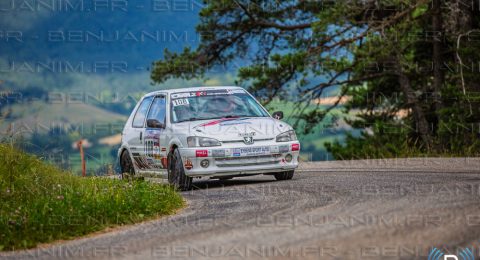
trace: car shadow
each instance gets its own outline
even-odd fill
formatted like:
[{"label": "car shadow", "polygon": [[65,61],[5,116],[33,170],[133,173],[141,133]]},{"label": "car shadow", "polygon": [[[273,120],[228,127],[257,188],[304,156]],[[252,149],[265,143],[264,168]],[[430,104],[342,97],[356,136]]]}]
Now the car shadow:
[{"label": "car shadow", "polygon": [[200,190],[216,188],[223,188],[233,186],[241,186],[257,184],[262,183],[266,183],[275,182],[276,180],[272,177],[271,176],[272,180],[266,179],[257,179],[250,177],[250,179],[247,178],[249,177],[239,177],[238,179],[222,180],[214,179],[195,181],[192,184],[192,189],[190,190]]}]

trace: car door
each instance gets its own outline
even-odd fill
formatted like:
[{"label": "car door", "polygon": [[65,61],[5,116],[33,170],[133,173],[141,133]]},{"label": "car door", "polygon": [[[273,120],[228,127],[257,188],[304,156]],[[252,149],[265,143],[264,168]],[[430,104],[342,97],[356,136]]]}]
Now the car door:
[{"label": "car door", "polygon": [[167,153],[166,126],[166,95],[157,95],[154,99],[147,115],[147,125],[144,132],[144,153],[149,166],[149,169],[159,173],[166,173],[167,161]]},{"label": "car door", "polygon": [[129,148],[132,156],[133,161],[135,165],[138,170],[143,170],[148,168],[148,165],[144,155],[144,135],[146,120],[147,113],[154,97],[145,97],[141,102],[136,111],[133,117],[130,128],[127,132],[125,136]]}]

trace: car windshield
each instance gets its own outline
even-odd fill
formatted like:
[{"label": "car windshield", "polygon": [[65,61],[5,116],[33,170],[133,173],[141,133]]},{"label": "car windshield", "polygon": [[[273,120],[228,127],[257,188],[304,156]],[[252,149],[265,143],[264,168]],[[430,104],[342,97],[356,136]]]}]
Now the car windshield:
[{"label": "car windshield", "polygon": [[192,91],[188,92],[176,93],[171,94],[171,121],[174,123],[189,121],[214,119],[225,118],[248,117],[269,117],[268,113],[249,95],[243,89],[224,89],[222,90]]}]

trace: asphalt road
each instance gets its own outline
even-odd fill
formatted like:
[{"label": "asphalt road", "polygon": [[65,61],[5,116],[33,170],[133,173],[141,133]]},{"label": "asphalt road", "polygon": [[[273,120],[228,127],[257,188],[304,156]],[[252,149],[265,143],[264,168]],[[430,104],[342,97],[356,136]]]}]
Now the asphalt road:
[{"label": "asphalt road", "polygon": [[426,259],[431,248],[435,246],[445,252],[455,253],[457,248],[470,247],[478,258],[480,249],[480,158],[465,158],[461,159],[411,159],[304,163],[291,181],[274,181],[273,176],[256,176],[223,181],[196,181],[194,190],[183,193],[189,205],[176,215],[73,241],[62,242],[32,250],[0,255],[6,258],[41,258],[45,259],[64,258],[130,259],[213,258],[219,259],[234,258],[276,258],[343,259]]}]

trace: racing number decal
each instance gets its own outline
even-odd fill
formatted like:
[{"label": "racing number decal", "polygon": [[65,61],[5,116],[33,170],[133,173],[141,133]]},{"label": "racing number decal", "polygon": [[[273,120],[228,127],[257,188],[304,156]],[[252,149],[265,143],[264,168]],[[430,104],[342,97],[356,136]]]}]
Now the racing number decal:
[{"label": "racing number decal", "polygon": [[175,106],[182,106],[189,105],[189,100],[186,98],[182,98],[184,99],[176,99],[172,101],[174,107]]},{"label": "racing number decal", "polygon": [[158,140],[152,139],[150,139],[145,141],[145,154],[146,156],[151,158],[155,156],[155,155],[159,153],[159,144]]},{"label": "racing number decal", "polygon": [[145,138],[144,144],[144,148],[145,158],[148,164],[149,168],[164,168],[163,165],[162,160],[164,157],[161,152],[160,149],[160,133],[157,131],[147,131],[147,134]]}]

